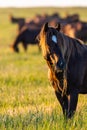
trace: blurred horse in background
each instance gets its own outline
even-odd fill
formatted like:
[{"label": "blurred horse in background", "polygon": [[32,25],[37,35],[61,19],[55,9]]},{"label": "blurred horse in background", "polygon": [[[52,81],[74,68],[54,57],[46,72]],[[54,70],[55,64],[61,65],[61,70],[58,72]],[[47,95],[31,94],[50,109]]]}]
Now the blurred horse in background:
[{"label": "blurred horse in background", "polygon": [[[15,41],[14,39],[14,43],[10,46],[12,46],[16,52],[19,52],[18,45],[20,41],[22,41],[22,44],[25,50],[27,50],[27,47],[28,43],[34,44],[34,43],[36,44],[35,36],[39,34],[38,33],[42,27],[44,23],[49,22],[50,26],[54,26],[55,27],[58,22],[61,22],[62,26],[61,32],[62,32],[68,36],[73,38],[77,38],[85,42],[87,41],[87,23],[85,22],[80,21],[79,15],[77,14],[69,15],[68,13],[63,19],[58,13],[54,13],[51,15],[45,14],[41,15],[37,14],[35,17],[31,18],[26,18],[28,19],[22,18],[15,18],[14,16],[10,15],[10,20],[13,24],[14,23],[18,24],[18,36],[17,34]],[[18,40],[22,38],[23,40]]]},{"label": "blurred horse in background", "polygon": [[22,45],[25,51],[27,50],[27,46],[31,44],[34,45],[35,43],[38,47],[40,52],[40,48],[38,42],[36,38],[40,31],[40,29],[35,29],[33,30],[25,28],[26,29],[21,30],[20,33],[19,32],[15,40],[11,46],[11,47],[15,52],[19,52],[19,50],[18,46],[21,42],[22,44]]}]

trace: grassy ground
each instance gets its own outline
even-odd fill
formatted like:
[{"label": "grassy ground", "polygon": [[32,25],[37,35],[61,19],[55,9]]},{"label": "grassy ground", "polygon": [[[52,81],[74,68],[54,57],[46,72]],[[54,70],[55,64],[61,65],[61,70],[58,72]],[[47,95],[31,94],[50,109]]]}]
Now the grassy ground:
[{"label": "grassy ground", "polygon": [[59,12],[63,17],[67,12],[71,13],[69,14],[76,13],[80,14],[80,18],[83,20],[87,21],[87,8],[67,8],[69,9],[46,8],[40,9],[42,8],[36,9],[15,9],[9,8],[11,9],[0,9],[0,130],[61,130],[86,130],[87,128],[87,96],[85,95],[80,95],[79,97],[79,101],[76,114],[75,115],[72,120],[70,120],[67,122],[64,121],[62,111],[60,106],[56,98],[55,97],[53,88],[50,85],[47,78],[47,67],[45,62],[43,59],[42,55],[38,51],[38,50],[37,46],[29,46],[27,53],[24,52],[21,46],[20,45],[21,50],[21,54],[16,54],[11,51],[9,47],[9,46],[13,41],[16,36],[17,29],[17,25],[13,25],[9,22],[8,15],[11,13],[16,16],[26,17],[26,18],[35,16],[36,13],[48,13],[50,14],[54,12]]}]

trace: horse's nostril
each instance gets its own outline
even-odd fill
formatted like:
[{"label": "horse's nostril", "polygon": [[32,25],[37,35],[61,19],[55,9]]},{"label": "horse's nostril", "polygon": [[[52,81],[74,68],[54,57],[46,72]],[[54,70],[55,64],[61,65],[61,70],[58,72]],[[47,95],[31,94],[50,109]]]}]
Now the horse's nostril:
[{"label": "horse's nostril", "polygon": [[61,60],[60,62],[60,66],[62,67],[63,66],[63,62]]},{"label": "horse's nostril", "polygon": [[65,61],[63,59],[59,59],[58,64],[57,62],[57,66],[61,69],[64,69],[65,67]]}]

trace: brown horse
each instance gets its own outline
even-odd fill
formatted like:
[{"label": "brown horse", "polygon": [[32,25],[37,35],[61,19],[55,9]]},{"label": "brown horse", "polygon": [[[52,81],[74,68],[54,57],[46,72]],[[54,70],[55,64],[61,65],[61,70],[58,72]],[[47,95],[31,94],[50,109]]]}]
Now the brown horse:
[{"label": "brown horse", "polygon": [[40,44],[42,49],[43,56],[45,59],[47,63],[49,68],[48,75],[53,87],[54,87],[56,96],[62,107],[63,113],[67,118],[71,118],[75,112],[77,105],[78,99],[78,95],[81,94],[87,94],[87,46],[83,44],[82,44],[76,39],[71,38],[67,36],[60,32],[60,23],[57,28],[51,27],[48,26],[48,23],[46,23],[41,30],[41,31],[39,35]]}]

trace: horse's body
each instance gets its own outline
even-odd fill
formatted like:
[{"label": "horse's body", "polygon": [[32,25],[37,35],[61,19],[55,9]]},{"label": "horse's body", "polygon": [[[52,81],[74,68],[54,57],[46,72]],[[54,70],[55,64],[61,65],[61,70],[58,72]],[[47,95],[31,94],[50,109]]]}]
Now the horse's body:
[{"label": "horse's body", "polygon": [[[69,60],[67,66],[67,82],[70,87],[71,85],[71,88],[70,89],[76,88],[78,89],[78,93],[84,94],[87,93],[87,45],[85,45],[81,43],[79,43],[81,42],[72,38],[66,37],[68,36],[63,35],[64,40],[67,41],[66,45],[68,42],[67,53],[67,58],[70,54]],[[69,90],[69,95],[70,93],[70,92]]]},{"label": "horse's body", "polygon": [[66,115],[69,119],[73,115],[76,109],[77,104],[78,100],[78,94],[87,94],[87,46],[83,44],[79,41],[75,39],[69,37],[60,32],[60,26],[56,29],[57,28],[48,27],[48,26],[47,22],[44,27],[42,29],[39,36],[40,36],[40,44],[42,49],[43,55],[47,62],[49,68],[49,72],[48,75],[53,87],[54,87],[56,96],[60,103],[62,107],[64,115]]},{"label": "horse's body", "polygon": [[[39,44],[38,44],[38,41],[36,40],[36,37],[39,33],[40,32],[40,29],[33,29],[31,30],[31,29],[27,29],[26,27],[24,30],[21,30],[21,32],[17,36],[12,46],[13,49],[14,51],[19,52],[19,48],[18,48],[19,43],[22,43],[23,47],[24,47],[25,51],[27,50],[27,47],[29,44],[32,44],[33,45],[33,44],[37,44],[39,48]],[[40,49],[40,48],[39,49]]]}]

